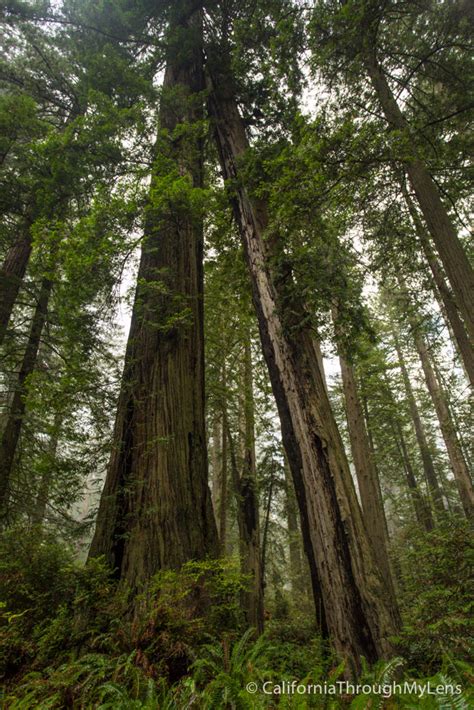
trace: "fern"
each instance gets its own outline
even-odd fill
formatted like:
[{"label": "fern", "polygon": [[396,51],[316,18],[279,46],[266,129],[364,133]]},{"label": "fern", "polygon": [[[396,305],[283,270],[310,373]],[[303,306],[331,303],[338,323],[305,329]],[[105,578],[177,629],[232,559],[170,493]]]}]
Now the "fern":
[{"label": "fern", "polygon": [[376,676],[376,682],[382,684],[389,684],[393,682],[395,677],[396,671],[402,668],[405,664],[404,658],[399,657],[395,657],[383,665],[381,667],[378,674]]}]

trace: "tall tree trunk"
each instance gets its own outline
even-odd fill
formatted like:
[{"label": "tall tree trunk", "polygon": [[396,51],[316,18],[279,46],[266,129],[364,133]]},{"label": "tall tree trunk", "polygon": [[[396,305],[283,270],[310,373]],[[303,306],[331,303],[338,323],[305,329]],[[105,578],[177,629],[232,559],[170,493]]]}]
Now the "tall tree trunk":
[{"label": "tall tree trunk", "polygon": [[220,474],[219,504],[218,515],[218,522],[220,551],[223,556],[226,554],[227,530],[227,520],[228,498],[227,486],[228,480],[228,472],[227,468],[228,464],[227,441],[228,419],[226,405],[224,405],[222,416],[222,441],[221,450],[222,454]]},{"label": "tall tree trunk", "polygon": [[[412,500],[416,518],[419,525],[429,532],[434,529],[434,523],[430,507],[420,490],[409,454],[402,425],[396,415],[390,418],[390,425],[394,435],[394,439],[401,459],[405,475],[405,480]],[[395,411],[397,406],[390,386],[391,385],[385,372],[385,380],[386,390]]]},{"label": "tall tree trunk", "polygon": [[466,373],[472,386],[474,386],[474,349],[458,311],[457,305],[451,290],[446,282],[442,269],[432,248],[427,235],[422,225],[410,196],[404,191],[406,201],[416,232],[432,274],[435,293],[441,303],[442,310],[446,320],[450,327]]},{"label": "tall tree trunk", "polygon": [[54,474],[54,465],[59,439],[62,415],[59,409],[55,414],[54,421],[46,453],[46,465],[41,477],[34,506],[31,517],[32,526],[41,526],[44,520]]},{"label": "tall tree trunk", "polygon": [[389,638],[395,633],[399,623],[397,610],[391,604],[387,590],[376,568],[372,550],[366,534],[342,443],[331,410],[318,364],[311,331],[304,325],[307,321],[304,309],[295,296],[290,273],[286,268],[286,292],[284,267],[277,279],[269,269],[268,248],[273,240],[263,238],[268,225],[265,204],[251,199],[240,178],[239,163],[248,147],[245,131],[231,88],[231,79],[227,73],[222,74],[221,57],[212,64],[209,107],[214,123],[216,141],[224,178],[233,182],[235,189],[232,201],[236,220],[239,226],[250,276],[263,350],[280,416],[284,444],[297,492],[303,526],[307,525],[310,564],[319,580],[328,626],[335,649],[358,670],[361,656],[373,660],[394,653]]},{"label": "tall tree trunk", "polygon": [[4,262],[0,270],[0,347],[3,343],[14,305],[16,301],[20,287],[24,277],[32,248],[31,225],[31,221],[25,217],[23,227],[17,239],[12,245],[6,254]]},{"label": "tall tree trunk", "polygon": [[470,475],[450,414],[444,393],[434,370],[427,345],[417,325],[412,322],[413,337],[423,370],[427,387],[433,402],[458,490],[465,515],[469,520],[474,514],[474,492]]},{"label": "tall tree trunk", "polygon": [[218,418],[217,412],[213,422],[212,433],[212,443],[210,461],[211,465],[212,477],[211,496],[215,518],[217,521],[220,501],[220,479],[221,473],[222,451],[223,434],[222,433],[222,417]]},{"label": "tall tree trunk", "polygon": [[171,9],[172,18],[168,34],[169,45],[160,110],[156,166],[152,180],[137,287],[114,433],[113,448],[98,514],[96,529],[89,553],[90,557],[103,555],[121,580],[134,591],[145,585],[151,576],[161,568],[177,568],[187,561],[218,553],[218,539],[207,480],[207,458],[204,407],[203,278],[203,244],[202,219],[195,207],[194,190],[202,188],[202,142],[195,124],[202,120],[201,92],[203,88],[201,43],[201,12],[182,2]]},{"label": "tall tree trunk", "polygon": [[293,594],[296,595],[303,593],[303,567],[300,546],[300,534],[298,526],[296,502],[293,484],[287,460],[285,459],[284,467],[285,475],[285,507],[287,523],[289,552],[290,574],[291,585]]},{"label": "tall tree trunk", "polygon": [[26,408],[27,380],[34,371],[36,364],[43,329],[47,315],[48,304],[53,285],[52,279],[44,278],[42,282],[38,299],[32,321],[29,335],[19,373],[17,383],[4,429],[1,436],[0,445],[0,518],[4,520],[7,514],[10,482],[22,428],[23,420]]},{"label": "tall tree trunk", "polygon": [[[463,456],[469,470],[472,471],[472,462],[470,453],[470,449],[474,443],[472,440],[473,433],[470,429],[468,433],[468,441],[466,441],[460,423],[458,414],[454,408],[452,407],[446,394],[446,383],[444,382],[444,378],[434,357],[431,357],[431,363],[433,368],[438,382],[440,385],[441,389],[445,394],[445,399],[449,414],[455,430]],[[473,399],[470,400],[471,408],[474,403]]]},{"label": "tall tree trunk", "polygon": [[275,469],[272,461],[269,489],[268,487],[268,495],[265,507],[265,511],[263,527],[262,544],[262,576],[263,584],[265,587],[266,581],[266,568],[268,556],[267,554],[268,548],[268,536],[270,524],[270,515],[273,499],[275,480]]},{"label": "tall tree trunk", "polygon": [[416,437],[422,460],[425,476],[431,495],[435,509],[439,514],[443,515],[445,511],[442,496],[435,469],[423,422],[420,415],[406,366],[402,350],[396,333],[393,330],[393,337],[398,359],[398,363],[400,368],[409,405],[411,417],[413,422]]},{"label": "tall tree trunk", "polygon": [[248,625],[254,627],[258,635],[263,632],[264,618],[263,578],[259,512],[257,485],[253,389],[250,341],[246,340],[244,347],[243,378],[242,386],[243,400],[243,430],[241,434],[242,441],[241,474],[238,466],[235,448],[226,415],[225,422],[231,457],[232,477],[237,506],[237,518],[239,533],[239,545],[242,574],[248,577],[248,585],[242,595],[242,602]]},{"label": "tall tree trunk", "polygon": [[[414,157],[405,159],[405,167],[422,213],[450,283],[458,306],[471,339],[474,340],[474,273],[445,206],[440,197],[439,190],[422,159],[418,157],[415,150]],[[366,69],[390,129],[400,131],[408,137],[412,138],[410,127],[395,99],[376,55],[374,32],[369,27],[362,28],[365,45],[363,52]]]},{"label": "tall tree trunk", "polygon": [[240,480],[240,492],[243,529],[244,533],[241,537],[242,549],[241,553],[245,561],[246,572],[251,578],[251,584],[248,596],[248,607],[251,611],[249,620],[259,633],[263,631],[264,606],[262,564],[262,558],[260,538],[259,503],[258,499],[255,442],[255,422],[251,346],[249,337],[244,343],[244,379],[243,383],[244,401],[244,423],[245,421],[243,470]]},{"label": "tall tree trunk", "polygon": [[371,452],[355,375],[353,366],[342,353],[342,347],[339,345],[339,355],[347,421],[352,454],[361,500],[364,519],[369,537],[372,543],[377,562],[394,597],[395,592],[388,554],[388,534],[378,472]]}]

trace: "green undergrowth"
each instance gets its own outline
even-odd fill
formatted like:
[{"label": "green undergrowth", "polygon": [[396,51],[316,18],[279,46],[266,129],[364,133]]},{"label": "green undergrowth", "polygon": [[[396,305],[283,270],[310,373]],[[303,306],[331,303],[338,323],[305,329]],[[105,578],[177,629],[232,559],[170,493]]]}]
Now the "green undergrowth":
[{"label": "green undergrowth", "polygon": [[[310,614],[298,612],[289,592],[280,589],[273,607],[269,604],[265,634],[258,639],[247,629],[240,608],[241,593],[247,583],[239,574],[236,560],[187,564],[181,571],[158,573],[147,591],[131,607],[128,595],[120,589],[101,560],[80,567],[66,547],[43,535],[11,531],[0,536],[0,659],[3,682],[3,707],[13,710],[42,708],[107,709],[264,708],[468,708],[474,706],[472,691],[474,673],[469,661],[472,632],[468,582],[471,553],[470,535],[465,525],[454,523],[399,547],[396,560],[400,571],[402,608],[406,622],[398,643],[400,656],[372,667],[365,665],[356,683],[366,686],[363,695],[341,685],[345,670],[322,640]],[[321,685],[321,689],[303,694],[300,687]],[[415,681],[426,691],[413,690]],[[337,693],[322,689],[335,685]],[[433,692],[439,685],[447,690]]]}]

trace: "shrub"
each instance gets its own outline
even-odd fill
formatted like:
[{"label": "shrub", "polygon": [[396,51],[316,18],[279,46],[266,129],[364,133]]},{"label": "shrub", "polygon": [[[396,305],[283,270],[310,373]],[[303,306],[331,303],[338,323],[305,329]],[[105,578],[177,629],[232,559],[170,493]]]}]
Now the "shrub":
[{"label": "shrub", "polygon": [[400,640],[400,649],[411,665],[429,675],[438,670],[446,653],[459,659],[469,660],[472,648],[474,609],[472,593],[472,571],[474,560],[474,550],[472,532],[467,522],[456,518],[449,518],[428,534],[420,531],[406,539],[398,555],[402,576],[401,583],[401,603],[405,624]]}]

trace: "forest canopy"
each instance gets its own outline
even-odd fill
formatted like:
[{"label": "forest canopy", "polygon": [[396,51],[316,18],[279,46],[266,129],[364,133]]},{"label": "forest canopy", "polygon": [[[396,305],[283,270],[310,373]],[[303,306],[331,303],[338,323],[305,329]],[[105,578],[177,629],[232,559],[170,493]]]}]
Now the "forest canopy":
[{"label": "forest canopy", "polygon": [[473,95],[473,7],[467,0],[4,0],[0,5],[2,36],[0,60],[0,671],[6,708],[468,708],[473,701],[472,639],[473,488],[474,280],[470,226]]}]

